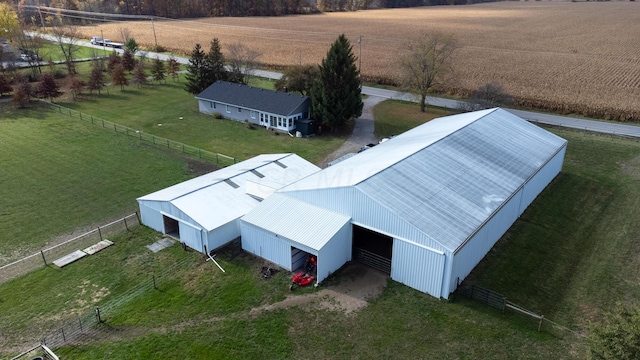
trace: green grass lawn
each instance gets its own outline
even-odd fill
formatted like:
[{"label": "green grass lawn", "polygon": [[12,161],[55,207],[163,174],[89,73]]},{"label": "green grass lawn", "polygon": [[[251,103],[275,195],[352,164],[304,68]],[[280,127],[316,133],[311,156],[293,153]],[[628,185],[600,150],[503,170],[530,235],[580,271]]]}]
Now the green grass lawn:
[{"label": "green grass lawn", "polygon": [[134,86],[127,86],[123,92],[119,87],[109,87],[100,95],[83,95],[79,101],[73,101],[67,96],[55,102],[86,114],[95,116],[154,135],[164,137],[206,150],[244,160],[263,153],[295,153],[314,163],[318,163],[343,143],[347,137],[341,136],[327,136],[308,138],[294,138],[285,134],[271,132],[259,127],[248,129],[243,123],[224,119],[216,119],[211,115],[199,114],[197,101],[193,95],[184,91],[184,77],[179,83],[168,79],[165,85],[148,85],[141,88]]},{"label": "green grass lawn", "polygon": [[0,225],[3,239],[0,243],[0,263],[4,264],[35,251],[57,236],[91,225],[100,225],[137,210],[136,198],[194,176],[185,160],[172,153],[165,153],[137,141],[64,116],[35,107],[30,110],[16,110],[8,105],[0,105],[0,146],[2,153],[0,160],[0,197],[2,201],[0,208]]},{"label": "green grass lawn", "polygon": [[375,135],[379,138],[391,136],[400,134],[419,125],[435,118],[451,115],[457,113],[450,109],[439,108],[428,106],[425,113],[420,113],[420,104],[397,100],[388,100],[379,104],[374,108],[375,128]]},{"label": "green grass lawn", "polygon": [[[585,359],[587,345],[577,337],[538,333],[536,322],[457,297],[453,302],[441,301],[390,280],[381,295],[350,316],[312,304],[283,310],[251,312],[252,308],[282,300],[289,292],[287,274],[281,272],[266,282],[258,276],[262,262],[246,255],[231,259],[230,253],[221,253],[218,259],[228,273],[223,273],[196,253],[183,251],[177,245],[154,255],[143,246],[157,240],[160,235],[140,226],[114,239],[116,245],[62,269],[47,267],[0,285],[0,354],[16,354],[62,322],[98,306],[118,301],[126,291],[174,263],[182,264],[157,289],[144,292],[104,314],[107,323],[94,339],[68,345],[56,352],[64,358],[251,358],[398,358]],[[640,142],[560,129],[550,130],[570,141],[563,170],[470,275],[470,281],[504,294],[508,299],[572,329],[585,332],[590,321],[598,321],[617,300],[637,304],[640,299],[639,223],[635,220],[640,209]],[[0,106],[0,147],[5,150],[0,158],[0,199],[0,224],[3,228],[2,254],[36,248],[52,236],[134,211],[136,197],[193,176],[187,160],[92,125],[36,109],[19,111]],[[197,102],[175,82],[121,92],[111,87],[107,96],[91,96],[74,103],[62,99],[63,105],[140,130],[243,159],[263,152],[295,152],[315,162],[340,145],[344,138],[295,139],[197,113]],[[387,100],[376,107],[376,135],[389,136],[448,113],[420,114],[416,105]],[[295,294],[311,293],[322,290],[310,288]],[[335,281],[351,275],[338,272]]]}]

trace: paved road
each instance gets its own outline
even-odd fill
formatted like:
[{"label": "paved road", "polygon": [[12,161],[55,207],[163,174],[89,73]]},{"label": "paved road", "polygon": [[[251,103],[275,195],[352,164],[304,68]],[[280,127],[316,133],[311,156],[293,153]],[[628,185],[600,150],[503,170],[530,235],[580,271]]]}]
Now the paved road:
[{"label": "paved road", "polygon": [[[520,117],[528,120],[534,122],[610,134],[624,135],[634,137],[640,137],[640,126],[628,125],[603,121],[582,119],[536,112],[526,111],[506,108],[504,109]],[[419,97],[413,94],[409,93],[363,86],[361,93],[378,98],[402,100],[415,102],[419,102]],[[427,100],[430,105],[453,109],[459,109],[462,101],[448,99],[436,97],[428,97]],[[281,73],[262,70],[256,70],[253,75],[273,79],[279,79],[282,75]],[[153,58],[157,57],[163,60],[167,60],[169,55],[148,52],[147,58]],[[88,41],[76,41],[78,45],[91,47],[100,49],[104,47],[91,45]],[[31,33],[31,35],[40,36],[51,41],[56,41],[54,36]],[[178,57],[174,57],[182,64],[188,64],[188,58]],[[107,52],[115,49],[106,48]],[[120,48],[115,51],[122,52]]]}]

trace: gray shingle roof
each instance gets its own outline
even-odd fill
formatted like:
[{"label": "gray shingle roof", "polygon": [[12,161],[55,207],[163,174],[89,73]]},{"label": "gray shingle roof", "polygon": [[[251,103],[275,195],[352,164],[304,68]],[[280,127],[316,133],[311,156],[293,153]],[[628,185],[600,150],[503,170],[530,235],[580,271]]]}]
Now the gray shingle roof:
[{"label": "gray shingle roof", "polygon": [[215,101],[221,103],[284,116],[291,115],[300,106],[307,102],[310,104],[310,98],[302,95],[258,88],[239,84],[222,81],[217,81],[195,97],[199,100]]}]

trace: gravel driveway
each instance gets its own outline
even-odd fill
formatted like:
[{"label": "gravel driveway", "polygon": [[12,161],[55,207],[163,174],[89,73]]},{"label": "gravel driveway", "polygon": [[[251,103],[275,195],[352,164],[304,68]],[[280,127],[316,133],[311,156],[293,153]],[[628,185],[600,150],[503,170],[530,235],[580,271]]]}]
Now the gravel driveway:
[{"label": "gravel driveway", "polygon": [[378,141],[374,134],[374,124],[373,109],[375,105],[387,99],[383,97],[369,96],[362,101],[364,103],[362,115],[355,120],[355,125],[352,134],[342,146],[324,159],[318,166],[321,168],[325,168],[329,162],[338,158],[348,153],[356,153],[363,146],[370,143],[377,143]]}]

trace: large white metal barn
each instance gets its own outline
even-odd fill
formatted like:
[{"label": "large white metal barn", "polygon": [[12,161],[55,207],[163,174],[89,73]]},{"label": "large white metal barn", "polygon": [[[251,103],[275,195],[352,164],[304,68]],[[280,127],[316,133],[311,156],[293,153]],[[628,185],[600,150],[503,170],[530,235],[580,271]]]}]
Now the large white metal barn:
[{"label": "large white metal barn", "polygon": [[320,170],[318,167],[294,154],[269,154],[256,157],[147,195],[137,199],[139,204],[142,223],[161,233],[173,236],[189,247],[204,253],[222,246],[240,236],[239,219],[252,209],[273,192]]},{"label": "large white metal barn", "polygon": [[246,214],[240,221],[243,249],[292,271],[299,267],[305,254],[317,255],[318,282],[322,280],[353,258],[388,272],[392,279],[437,297],[447,298],[538,195],[561,171],[567,144],[565,140],[502,109],[491,109],[436,119],[332,166],[301,179],[279,190]]}]

